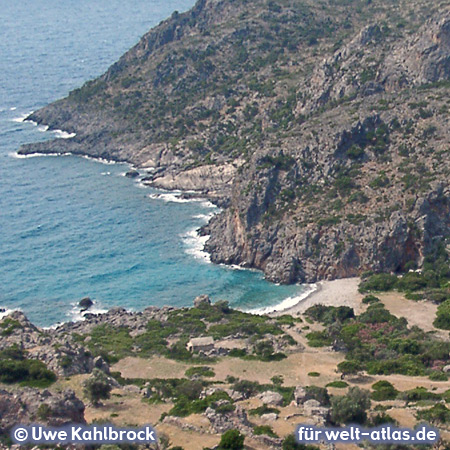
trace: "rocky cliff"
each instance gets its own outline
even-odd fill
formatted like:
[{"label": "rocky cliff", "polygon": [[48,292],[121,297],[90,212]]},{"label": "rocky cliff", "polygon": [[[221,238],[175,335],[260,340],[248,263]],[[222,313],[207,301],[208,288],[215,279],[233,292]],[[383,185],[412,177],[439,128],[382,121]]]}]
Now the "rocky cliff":
[{"label": "rocky cliff", "polygon": [[216,199],[220,198],[226,207],[203,231],[211,235],[206,247],[214,261],[261,268],[271,281],[292,282],[351,276],[366,270],[397,271],[422,264],[425,257],[450,236],[450,153],[448,92],[450,85],[450,11],[448,3],[398,0],[280,1],[199,0],[191,12],[175,14],[147,34],[102,76],[71,92],[69,96],[32,114],[29,119],[77,134],[74,138],[24,146],[19,152],[69,152],[130,162],[140,167],[157,167],[148,183],[165,188],[192,189]]}]

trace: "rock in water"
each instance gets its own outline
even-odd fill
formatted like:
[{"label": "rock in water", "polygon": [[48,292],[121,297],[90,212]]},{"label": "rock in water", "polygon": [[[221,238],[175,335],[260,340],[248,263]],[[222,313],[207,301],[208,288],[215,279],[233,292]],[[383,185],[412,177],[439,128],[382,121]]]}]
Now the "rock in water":
[{"label": "rock in water", "polygon": [[86,297],[79,301],[79,307],[80,307],[82,312],[86,311],[87,310],[91,307],[92,307],[94,303],[93,302],[89,297]]},{"label": "rock in water", "polygon": [[129,178],[137,178],[139,176],[139,172],[135,170],[131,170],[127,172],[126,172],[125,176]]}]

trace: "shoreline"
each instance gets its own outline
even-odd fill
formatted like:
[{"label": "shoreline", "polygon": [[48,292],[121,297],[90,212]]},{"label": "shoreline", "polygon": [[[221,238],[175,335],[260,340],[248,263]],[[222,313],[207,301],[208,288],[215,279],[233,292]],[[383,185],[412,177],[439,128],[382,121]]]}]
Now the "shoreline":
[{"label": "shoreline", "polygon": [[[331,281],[322,281],[312,284],[304,284],[305,290],[298,295],[285,298],[270,306],[259,308],[255,308],[245,311],[251,314],[264,315],[271,317],[275,317],[286,314],[293,315],[299,315],[311,306],[317,304],[334,305],[332,306],[347,305],[352,306],[356,311],[359,301],[362,297],[357,290],[360,278],[348,278]],[[149,194],[149,198],[166,202],[182,203],[192,201],[203,201],[207,207],[221,208],[207,195],[178,189],[156,188],[144,182],[145,176],[139,175],[138,182],[140,187],[149,187],[156,190],[156,193]],[[210,263],[209,254],[204,249],[204,242],[209,236],[199,236],[198,227],[186,232],[181,238],[187,246],[186,252],[195,258]],[[103,164],[123,164],[134,170],[148,172],[148,168],[142,168],[132,163],[125,161],[108,160],[100,157],[94,157],[87,154],[76,154],[69,152],[53,153],[39,152],[23,154],[18,151],[13,156],[17,158],[28,158],[40,156],[77,156]],[[219,264],[231,270],[260,270],[231,265]],[[35,122],[29,118],[31,113],[22,118],[20,122],[28,122],[35,126],[43,125]],[[47,127],[40,132],[55,132]],[[82,316],[74,320],[70,318],[68,322],[83,320]],[[207,223],[212,218],[208,217]]]},{"label": "shoreline", "polygon": [[357,290],[361,279],[358,277],[344,278],[330,281],[324,280],[316,283],[316,289],[298,301],[295,305],[280,311],[274,311],[266,314],[271,317],[277,317],[285,314],[294,316],[304,313],[309,307],[320,304],[327,306],[348,306],[354,309],[355,313],[359,313],[362,307],[361,301],[364,296]]}]

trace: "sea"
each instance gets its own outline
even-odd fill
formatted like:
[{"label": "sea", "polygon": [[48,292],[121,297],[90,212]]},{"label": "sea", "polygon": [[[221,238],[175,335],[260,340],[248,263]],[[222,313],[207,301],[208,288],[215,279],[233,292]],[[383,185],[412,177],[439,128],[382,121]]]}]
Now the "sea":
[{"label": "sea", "polygon": [[214,302],[224,298],[235,308],[260,313],[292,306],[308,293],[311,287],[298,285],[284,286],[267,282],[261,272],[212,264],[203,249],[205,239],[198,236],[197,230],[220,210],[205,199],[187,200],[178,192],[165,192],[149,188],[124,176],[130,166],[74,156],[41,156],[22,158],[16,154],[20,144],[56,138],[71,138],[64,130],[50,132],[23,119],[31,112],[68,94],[71,90],[100,75],[146,32],[175,11],[183,12],[193,6],[193,0],[1,0],[0,16],[0,308],[22,310],[35,324],[46,327],[70,320],[83,320],[77,305],[81,298],[88,296],[94,300],[93,312],[102,312],[114,306],[122,306],[131,310],[141,310],[151,305],[190,306],[197,295],[208,294]]}]

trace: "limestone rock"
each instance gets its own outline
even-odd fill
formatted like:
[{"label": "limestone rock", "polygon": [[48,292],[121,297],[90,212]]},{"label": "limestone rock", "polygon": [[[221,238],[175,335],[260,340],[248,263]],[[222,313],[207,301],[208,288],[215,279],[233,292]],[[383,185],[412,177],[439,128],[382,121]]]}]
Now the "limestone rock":
[{"label": "limestone rock", "polygon": [[265,404],[270,405],[281,406],[283,403],[283,399],[282,395],[276,392],[270,391],[266,391],[258,395],[258,398]]}]

